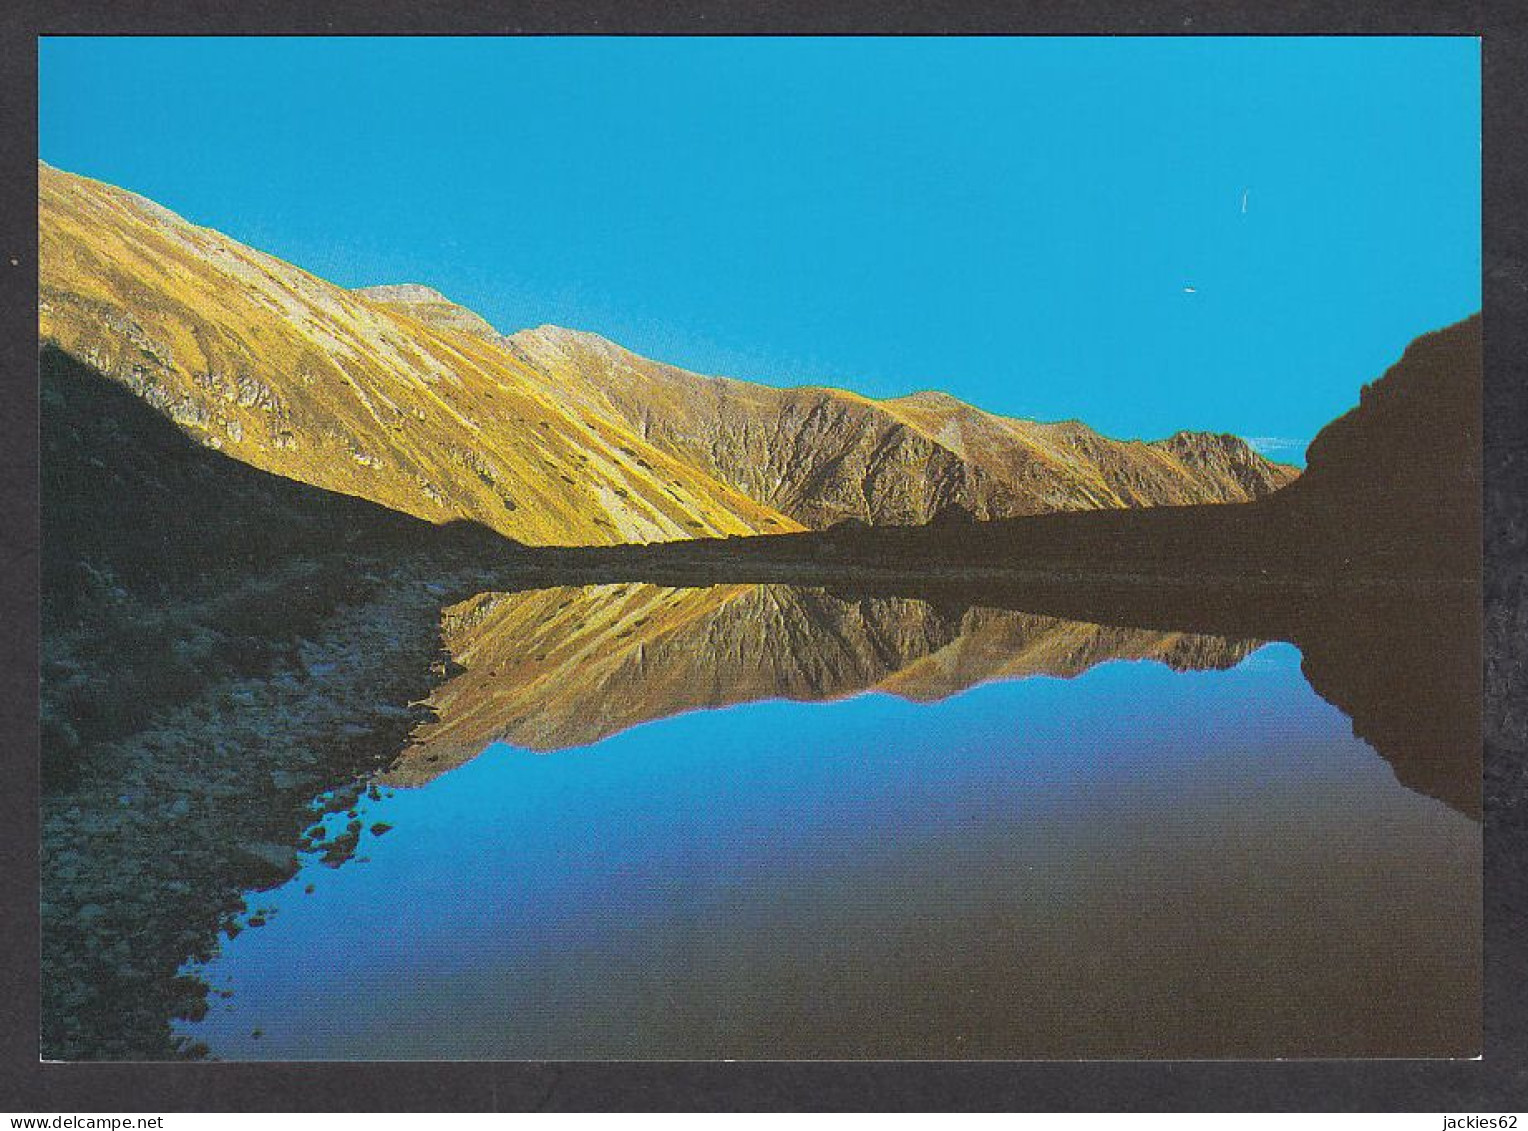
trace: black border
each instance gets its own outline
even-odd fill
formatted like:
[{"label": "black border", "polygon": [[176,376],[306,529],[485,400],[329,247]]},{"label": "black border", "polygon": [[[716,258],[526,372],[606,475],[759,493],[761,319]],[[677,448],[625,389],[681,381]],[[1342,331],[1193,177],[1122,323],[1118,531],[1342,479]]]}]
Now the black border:
[{"label": "black border", "polygon": [[[1528,441],[1528,169],[1528,115],[1523,84],[1528,72],[1528,6],[1493,0],[1340,0],[1129,3],[1122,0],[1046,0],[1022,5],[994,0],[888,0],[654,3],[650,0],[505,0],[469,5],[445,0],[261,0],[61,0],[0,10],[0,160],[5,206],[0,212],[0,306],[4,391],[0,406],[0,722],[7,774],[0,790],[0,943],[0,1112],[53,1112],[591,1110],[1266,1110],[1509,1112],[1528,1107],[1528,929],[1528,810],[1523,702],[1528,702]],[[256,34],[1446,34],[1484,36],[1484,233],[1486,377],[1487,731],[1485,1056],[1476,1062],[868,1064],[678,1064],[42,1065],[37,1062],[37,454],[35,362],[37,34]]]}]

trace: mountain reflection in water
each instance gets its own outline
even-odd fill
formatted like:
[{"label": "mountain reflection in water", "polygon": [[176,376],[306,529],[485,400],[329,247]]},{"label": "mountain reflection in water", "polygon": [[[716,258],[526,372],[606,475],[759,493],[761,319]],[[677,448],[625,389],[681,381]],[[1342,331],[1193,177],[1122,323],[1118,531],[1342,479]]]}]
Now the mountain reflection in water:
[{"label": "mountain reflection in water", "polygon": [[224,942],[219,956],[191,970],[214,987],[210,1013],[177,1029],[225,1058],[990,1058],[1472,1055],[1478,1048],[1480,828],[1462,812],[1405,787],[1336,707],[1311,691],[1294,646],[1105,626],[1001,609],[767,585],[677,589],[631,583],[481,595],[446,610],[447,675],[382,790],[324,823],[366,829],[357,858],[334,870],[310,855],[289,883],[253,898],[265,925]]},{"label": "mountain reflection in water", "polygon": [[1255,643],[1180,633],[1109,627],[1000,609],[939,606],[915,599],[881,596],[845,599],[820,590],[783,585],[743,585],[683,589],[635,583],[482,594],[444,611],[443,638],[455,672],[427,701],[438,717],[421,727],[384,780],[397,785],[421,784],[499,741],[541,752],[591,744],[635,725],[688,711],[774,698],[816,702],[879,689],[913,701],[934,702],[989,680],[1039,675],[1070,677],[1111,659],[1154,659],[1177,669],[1230,668],[1253,650]]}]

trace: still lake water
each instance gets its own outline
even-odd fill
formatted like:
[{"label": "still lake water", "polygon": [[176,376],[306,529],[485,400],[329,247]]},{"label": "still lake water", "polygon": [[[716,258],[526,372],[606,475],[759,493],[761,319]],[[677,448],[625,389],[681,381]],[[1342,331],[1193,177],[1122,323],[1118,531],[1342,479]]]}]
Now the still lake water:
[{"label": "still lake water", "polygon": [[[986,660],[996,676],[913,695],[890,678],[835,683],[831,699],[815,702],[782,679],[780,695],[706,708],[646,650],[610,679],[662,682],[681,713],[627,718],[609,735],[541,752],[499,741],[441,774],[397,785],[356,806],[366,832],[357,857],[334,869],[310,855],[290,883],[249,897],[266,924],[242,931],[196,972],[214,987],[208,1016],[176,1027],[223,1059],[990,1058],[1473,1055],[1478,1044],[1480,827],[1463,814],[1398,784],[1389,767],[1305,681],[1294,646],[1241,647],[1209,670],[1178,670],[1154,659],[1096,657],[1060,678]],[[545,700],[518,713],[516,735],[552,710]]]}]

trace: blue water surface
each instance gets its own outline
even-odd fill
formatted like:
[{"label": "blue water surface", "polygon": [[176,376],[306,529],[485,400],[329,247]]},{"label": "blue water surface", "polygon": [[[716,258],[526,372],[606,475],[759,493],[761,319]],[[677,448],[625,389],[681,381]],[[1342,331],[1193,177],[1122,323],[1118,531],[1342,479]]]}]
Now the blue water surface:
[{"label": "blue water surface", "polygon": [[877,692],[828,703],[760,702],[652,721],[587,747],[540,755],[500,744],[431,783],[359,803],[361,821],[393,828],[363,837],[358,858],[335,870],[312,859],[284,888],[250,897],[267,924],[240,932],[200,974],[219,992],[205,1021],[180,1028],[223,1058],[349,1058],[1306,1056],[1470,1047],[1477,1037],[1479,828],[1438,802],[1401,788],[1387,766],[1303,680],[1295,648],[1277,643],[1227,671],[1177,672],[1154,662],[1109,662],[1078,677],[994,682],[928,705]]}]

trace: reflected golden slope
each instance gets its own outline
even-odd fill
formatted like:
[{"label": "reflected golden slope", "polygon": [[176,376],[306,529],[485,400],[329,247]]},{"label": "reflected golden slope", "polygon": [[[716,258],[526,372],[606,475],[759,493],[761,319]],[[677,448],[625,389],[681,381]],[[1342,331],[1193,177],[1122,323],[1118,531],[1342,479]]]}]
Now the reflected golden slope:
[{"label": "reflected golden slope", "polygon": [[1177,633],[1121,629],[994,609],[942,609],[923,601],[885,597],[842,599],[824,591],[772,584],[680,589],[633,583],[480,595],[445,611],[442,630],[454,674],[428,700],[438,718],[420,727],[386,778],[396,785],[420,784],[470,759],[496,740],[542,752],[587,745],[640,723],[688,711],[773,698],[816,702],[876,689],[919,701],[934,701],[988,680],[1036,675],[1072,676],[1111,659],[1154,659],[1181,668],[1220,668],[1238,663],[1256,645]]},{"label": "reflected golden slope", "polygon": [[796,523],[639,439],[629,429],[570,407],[514,352],[465,325],[430,324],[395,306],[344,290],[118,188],[39,166],[39,337],[129,388],[200,442],[256,467],[434,521],[469,518],[525,543],[606,544],[796,529]]},{"label": "reflected golden slope", "polygon": [[1116,660],[1155,660],[1178,670],[1215,670],[1232,667],[1257,648],[1258,643],[1176,632],[1122,628],[993,609],[974,609],[966,614],[961,635],[944,649],[917,660],[883,680],[878,687],[915,701],[933,702],[985,682],[1042,675],[1063,678],[1080,675],[1099,664]]}]

